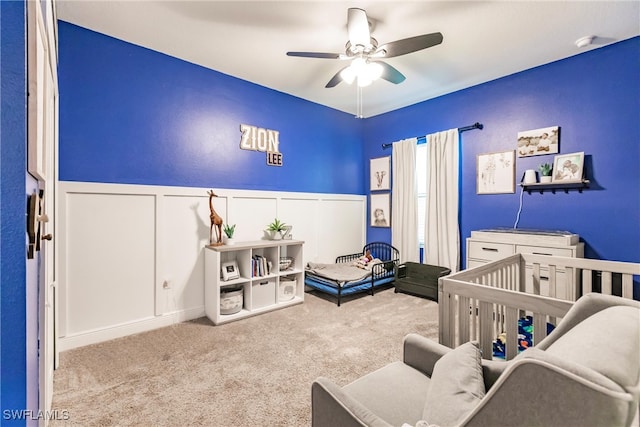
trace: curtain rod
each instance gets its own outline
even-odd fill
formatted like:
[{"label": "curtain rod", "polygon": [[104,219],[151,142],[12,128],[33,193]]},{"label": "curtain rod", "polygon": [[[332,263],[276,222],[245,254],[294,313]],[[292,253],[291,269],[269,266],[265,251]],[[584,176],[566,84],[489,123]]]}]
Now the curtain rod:
[{"label": "curtain rod", "polygon": [[[467,126],[458,128],[459,133],[471,130],[478,129],[482,130],[483,128],[483,124],[477,122],[472,125]],[[384,143],[386,144],[382,144],[382,148],[385,149],[390,147],[394,144],[392,143]],[[425,139],[425,137],[420,137],[417,139]]]}]

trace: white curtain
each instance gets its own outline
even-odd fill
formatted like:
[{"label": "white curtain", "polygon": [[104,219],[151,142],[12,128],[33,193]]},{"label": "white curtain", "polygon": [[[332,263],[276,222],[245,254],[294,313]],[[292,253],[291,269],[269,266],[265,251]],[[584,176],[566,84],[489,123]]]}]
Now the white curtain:
[{"label": "white curtain", "polygon": [[399,250],[401,262],[419,262],[417,207],[417,189],[415,165],[417,138],[411,138],[396,142],[392,146],[392,170],[393,174],[392,187],[392,245]]},{"label": "white curtain", "polygon": [[425,223],[425,246],[424,263],[446,267],[458,272],[460,255],[459,250],[458,195],[459,169],[459,134],[457,128],[433,134],[427,136],[427,203]]}]

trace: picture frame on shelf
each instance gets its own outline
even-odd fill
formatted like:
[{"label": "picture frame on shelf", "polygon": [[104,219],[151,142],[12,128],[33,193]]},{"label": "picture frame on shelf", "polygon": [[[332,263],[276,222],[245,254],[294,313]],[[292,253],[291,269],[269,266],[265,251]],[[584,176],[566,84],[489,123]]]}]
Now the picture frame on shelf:
[{"label": "picture frame on shelf", "polygon": [[479,154],[477,156],[477,168],[476,172],[477,184],[477,194],[498,194],[515,193],[515,150],[507,150],[507,151]]},{"label": "picture frame on shelf", "polygon": [[391,156],[385,156],[387,157],[375,158],[370,159],[370,190],[373,191],[390,190],[390,172]]},{"label": "picture frame on shelf", "polygon": [[239,278],[240,275],[237,262],[234,259],[233,261],[223,262],[221,265],[221,274],[223,281],[227,281]]},{"label": "picture frame on shelf", "polygon": [[373,227],[383,227],[390,228],[390,193],[385,193],[383,194],[370,194],[370,212],[371,220],[370,225]]},{"label": "picture frame on shelf", "polygon": [[517,147],[518,157],[525,157],[541,155],[554,154],[559,153],[560,134],[560,126],[553,126],[532,130],[518,132],[517,141]]},{"label": "picture frame on shelf", "polygon": [[584,172],[584,152],[576,152],[574,153],[569,153],[555,156],[554,159],[553,168],[552,183],[557,183],[578,182],[582,181]]}]

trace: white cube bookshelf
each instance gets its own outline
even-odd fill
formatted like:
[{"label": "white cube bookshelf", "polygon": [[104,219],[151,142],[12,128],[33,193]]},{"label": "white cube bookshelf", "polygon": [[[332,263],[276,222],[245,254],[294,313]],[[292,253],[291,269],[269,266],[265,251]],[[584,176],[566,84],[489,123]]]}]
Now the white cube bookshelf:
[{"label": "white cube bookshelf", "polygon": [[[208,318],[217,325],[282,308],[302,303],[304,299],[304,288],[303,241],[295,240],[261,240],[246,242],[237,242],[233,245],[209,246],[205,247],[205,311]],[[240,286],[243,290],[243,307],[239,312],[232,314],[220,314],[220,289]],[[280,301],[278,295],[280,280],[289,282],[293,278],[296,282],[296,289],[293,298],[285,301]],[[235,261],[241,277],[225,281],[222,278],[221,270],[223,263]],[[283,271],[279,271],[279,261],[281,257],[292,257],[294,261],[289,268]],[[264,258],[261,269],[254,268],[252,260],[260,259]],[[270,264],[271,268],[263,268]]]}]

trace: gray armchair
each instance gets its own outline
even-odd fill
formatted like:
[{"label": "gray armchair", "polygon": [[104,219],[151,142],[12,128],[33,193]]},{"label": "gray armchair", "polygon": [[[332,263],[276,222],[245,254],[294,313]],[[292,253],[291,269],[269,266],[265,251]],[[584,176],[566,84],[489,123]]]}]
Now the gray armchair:
[{"label": "gray armchair", "polygon": [[338,386],[326,378],[318,378],[312,385],[312,423],[313,427],[330,426],[391,426],[436,424],[442,427],[453,425],[476,426],[574,426],[630,426],[637,412],[640,399],[640,302],[612,296],[589,294],[579,299],[552,333],[535,346],[521,353],[510,362],[482,360],[476,343],[466,343],[453,350],[415,334],[405,336],[403,361],[394,362],[343,387]]}]

